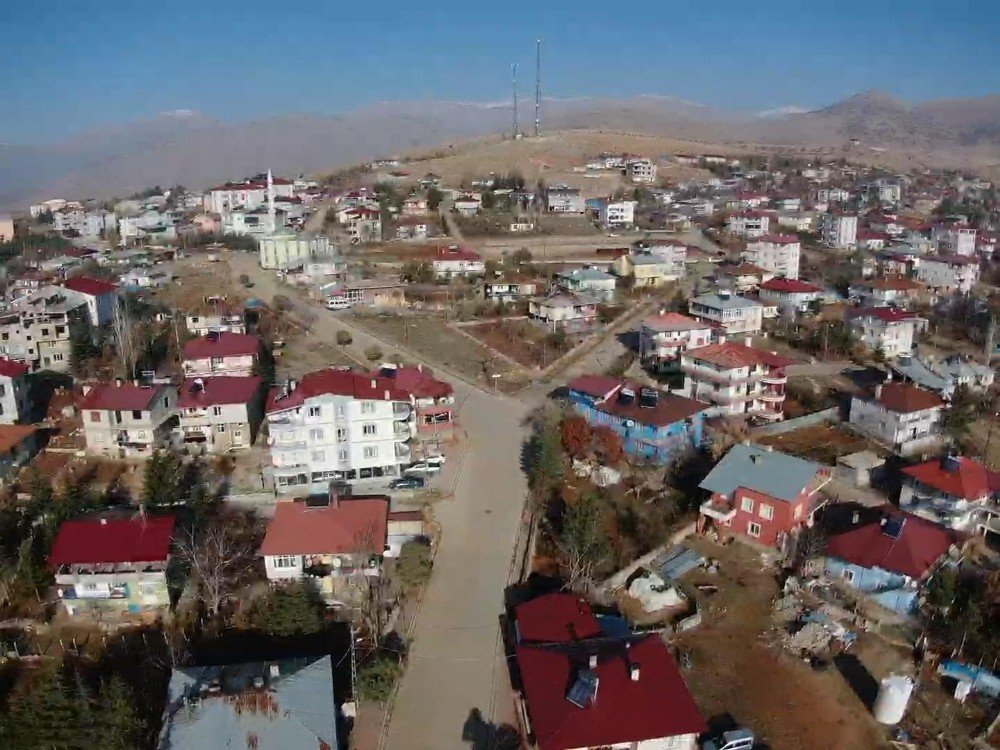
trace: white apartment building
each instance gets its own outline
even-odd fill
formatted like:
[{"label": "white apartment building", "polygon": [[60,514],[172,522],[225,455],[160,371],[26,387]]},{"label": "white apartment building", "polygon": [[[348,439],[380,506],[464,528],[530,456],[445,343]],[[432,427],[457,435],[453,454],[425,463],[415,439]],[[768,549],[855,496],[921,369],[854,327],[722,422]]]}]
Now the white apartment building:
[{"label": "white apartment building", "polygon": [[53,228],[60,232],[76,232],[80,237],[91,238],[96,238],[116,229],[117,225],[117,218],[114,213],[102,210],[90,211],[85,211],[79,208],[62,210],[53,214]]},{"label": "white apartment building", "polygon": [[329,256],[331,252],[330,240],[325,236],[306,233],[284,232],[258,238],[259,262],[262,269],[277,270],[295,268],[316,258]]},{"label": "white apartment building", "polygon": [[411,459],[410,439],[416,435],[415,412],[410,395],[397,387],[391,378],[334,370],[324,370],[307,374],[300,383],[290,382],[288,388],[271,394],[266,407],[274,480],[277,492],[302,494],[325,491],[331,480],[355,481],[399,476]]},{"label": "white apartment building", "polygon": [[874,397],[854,396],[851,402],[849,422],[859,430],[902,456],[907,456],[935,450],[939,447],[942,435],[941,426],[945,403],[940,396],[912,385],[900,383],[888,383],[876,386]]},{"label": "white apartment building", "polygon": [[432,262],[432,267],[436,278],[448,279],[460,276],[477,276],[485,273],[485,263],[481,255],[471,249],[457,245],[452,245],[445,248],[441,248]]},{"label": "white apartment building", "polygon": [[722,327],[728,335],[741,334],[755,334],[762,329],[764,308],[760,303],[731,293],[727,291],[721,290],[714,293],[707,293],[689,300],[689,314],[696,319]]},{"label": "white apartment building", "polygon": [[933,226],[931,239],[935,246],[938,253],[946,255],[975,256],[976,250],[977,229],[963,224],[951,223],[946,223]]},{"label": "white apartment building", "polygon": [[173,386],[159,385],[139,385],[119,381],[111,384],[85,385],[83,398],[77,404],[82,418],[87,453],[114,458],[142,458],[150,456],[157,448],[170,447],[173,429],[177,422],[177,391]]},{"label": "white apartment building", "polygon": [[341,222],[346,230],[351,242],[355,244],[361,244],[381,241],[382,235],[381,213],[377,209],[365,207],[358,207],[343,211]]},{"label": "white apartment building", "polygon": [[174,214],[168,211],[149,210],[135,216],[122,216],[119,221],[119,235],[123,243],[134,241],[148,240],[156,242],[165,242],[177,239]]},{"label": "white apartment building", "polygon": [[899,183],[883,179],[877,179],[869,188],[870,191],[876,194],[880,203],[899,204],[902,199],[902,187]]},{"label": "white apartment building", "polygon": [[30,390],[28,380],[28,369],[26,365],[12,360],[0,358],[0,424],[10,424],[25,423],[30,421],[32,404],[30,398]]},{"label": "white apartment building", "polygon": [[733,342],[725,342],[685,351],[681,355],[681,369],[684,374],[684,383],[679,395],[709,403],[713,406],[705,413],[706,417],[743,415],[762,419],[770,422],[782,420],[787,380],[785,369],[793,360]]},{"label": "white apartment building", "polygon": [[[254,210],[266,204],[268,199],[268,186],[266,173],[240,183],[227,183],[214,187],[205,195],[204,204],[205,210],[214,213],[223,214],[237,210]],[[294,196],[295,187],[293,181],[273,176],[272,181],[275,197],[290,198]]]},{"label": "white apartment building", "polygon": [[729,215],[726,219],[726,230],[737,236],[751,238],[761,237],[769,233],[770,227],[770,214],[759,211],[741,211]]},{"label": "white apartment building", "polygon": [[224,332],[240,334],[246,334],[246,327],[243,309],[237,305],[230,306],[224,303],[206,305],[204,310],[190,313],[185,316],[185,327],[189,334],[200,337],[205,336],[212,332]]},{"label": "white apartment building", "polygon": [[636,201],[629,201],[606,201],[602,203],[599,213],[599,220],[602,225],[607,226],[629,226],[634,223],[635,215]]},{"label": "white apartment building", "polygon": [[980,270],[978,261],[973,257],[961,255],[929,255],[921,257],[917,269],[917,277],[919,281],[936,291],[957,292],[966,294],[970,293],[979,278]]},{"label": "white apartment building", "polygon": [[188,378],[181,386],[178,402],[179,418],[178,434],[188,451],[222,454],[247,450],[252,446],[263,416],[264,383],[260,377],[220,377]]},{"label": "white apartment building", "polygon": [[546,207],[549,212],[558,213],[570,213],[583,214],[586,210],[586,204],[579,188],[574,188],[564,185],[550,187],[546,194]]},{"label": "white apartment building", "polygon": [[910,312],[890,307],[875,307],[871,308],[860,308],[849,312],[850,325],[861,343],[873,350],[881,350],[886,357],[893,357],[910,353],[913,349],[916,335],[927,327],[928,321]]},{"label": "white apartment building", "polygon": [[657,165],[652,161],[648,159],[634,159],[629,161],[626,167],[626,174],[629,180],[634,183],[649,184],[655,182],[657,174]]},{"label": "white apartment building", "polygon": [[220,375],[246,377],[252,375],[260,355],[261,343],[258,336],[218,331],[211,331],[205,336],[190,340],[184,344],[182,356],[185,377],[206,377]]},{"label": "white apartment building", "polygon": [[788,279],[799,279],[799,274],[801,247],[799,239],[792,235],[768,234],[747,241],[746,248],[741,255],[743,260],[771,272],[777,276],[782,276]]},{"label": "white apartment building", "polygon": [[0,314],[0,356],[25,363],[31,370],[46,369],[58,372],[69,372],[71,352],[71,333],[74,326],[86,326],[89,321],[88,300],[82,295],[63,287],[46,286],[21,298],[11,306],[6,313]]},{"label": "white apartment building", "polygon": [[810,310],[813,303],[822,298],[822,289],[816,286],[800,280],[779,277],[770,279],[760,284],[758,294],[762,303],[766,302],[777,307],[779,312],[797,312],[804,313]]},{"label": "white apartment building", "polygon": [[273,234],[281,228],[281,222],[276,213],[271,213],[265,207],[252,210],[234,210],[221,215],[221,227],[223,234],[260,237]]},{"label": "white apartment building", "polygon": [[821,222],[821,233],[825,244],[831,248],[846,249],[854,248],[857,243],[858,219],[857,215],[844,213],[829,213],[823,215]]},{"label": "white apartment building", "polygon": [[640,327],[639,336],[639,350],[641,363],[646,368],[655,372],[663,372],[679,366],[680,355],[687,350],[706,346],[711,343],[712,327],[705,323],[678,313],[660,311],[658,315],[644,320]]}]

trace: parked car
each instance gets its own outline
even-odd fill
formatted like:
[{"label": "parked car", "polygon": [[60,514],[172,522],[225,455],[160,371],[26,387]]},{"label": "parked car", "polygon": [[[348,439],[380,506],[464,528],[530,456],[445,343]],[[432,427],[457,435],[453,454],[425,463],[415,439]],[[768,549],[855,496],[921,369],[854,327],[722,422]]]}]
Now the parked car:
[{"label": "parked car", "polygon": [[353,303],[344,297],[331,297],[326,299],[325,307],[329,310],[343,310],[348,309],[353,306]]},{"label": "parked car", "polygon": [[442,468],[446,460],[445,456],[440,454],[435,454],[437,455],[425,456],[422,461],[430,465],[436,465]]},{"label": "parked car", "polygon": [[442,467],[440,464],[430,463],[423,461],[413,464],[403,471],[404,476],[415,474],[419,475],[421,474],[428,475],[435,474],[441,471]]},{"label": "parked car", "polygon": [[406,476],[393,480],[390,484],[390,489],[396,490],[415,489],[419,489],[424,487],[425,481],[422,477],[416,476]]}]

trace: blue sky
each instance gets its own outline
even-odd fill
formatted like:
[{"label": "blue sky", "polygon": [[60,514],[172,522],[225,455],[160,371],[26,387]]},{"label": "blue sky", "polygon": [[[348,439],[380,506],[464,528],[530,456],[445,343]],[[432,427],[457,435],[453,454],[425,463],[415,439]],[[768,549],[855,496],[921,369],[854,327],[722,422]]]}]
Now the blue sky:
[{"label": "blue sky", "polygon": [[0,142],[44,142],[80,131],[178,109],[193,109],[228,121],[291,113],[332,113],[387,99],[498,101],[509,97],[509,64],[519,62],[527,78],[533,69],[534,38],[544,37],[543,84],[547,96],[666,94],[725,108],[758,111],[787,105],[822,106],[864,89],[881,89],[910,100],[1000,93],[1000,1],[984,0],[948,3],[912,0],[897,10],[895,2],[741,2],[722,0],[706,3],[635,0],[625,3],[550,0],[536,5],[482,0],[274,2],[120,2],[116,0],[50,0],[44,3],[4,3],[4,41],[0,49]]}]

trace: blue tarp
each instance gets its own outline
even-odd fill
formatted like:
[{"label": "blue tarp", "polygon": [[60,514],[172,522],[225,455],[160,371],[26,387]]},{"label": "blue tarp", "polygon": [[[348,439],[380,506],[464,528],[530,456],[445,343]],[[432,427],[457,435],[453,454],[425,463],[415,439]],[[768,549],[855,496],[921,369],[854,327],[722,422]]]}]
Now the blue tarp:
[{"label": "blue tarp", "polygon": [[665,556],[657,561],[659,566],[659,573],[664,580],[675,580],[704,563],[704,557],[694,550],[683,545],[677,545],[666,552]]},{"label": "blue tarp", "polygon": [[953,660],[949,660],[941,663],[938,668],[938,673],[942,675],[959,681],[972,683],[972,691],[988,695],[994,698],[1000,698],[1000,676],[985,668]]},{"label": "blue tarp", "polygon": [[603,635],[610,637],[621,638],[628,636],[631,632],[628,622],[625,618],[617,615],[597,615],[596,618]]}]

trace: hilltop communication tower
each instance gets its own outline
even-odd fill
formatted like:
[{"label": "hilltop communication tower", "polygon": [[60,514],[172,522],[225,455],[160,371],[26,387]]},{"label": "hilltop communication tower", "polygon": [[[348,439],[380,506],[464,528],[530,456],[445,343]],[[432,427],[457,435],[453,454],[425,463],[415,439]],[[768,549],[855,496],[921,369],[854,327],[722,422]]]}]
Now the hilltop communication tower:
[{"label": "hilltop communication tower", "polygon": [[541,89],[540,67],[541,55],[541,49],[542,41],[540,38],[536,40],[536,75],[535,98],[535,110],[534,133],[535,137],[538,137],[540,132],[540,111]]}]

